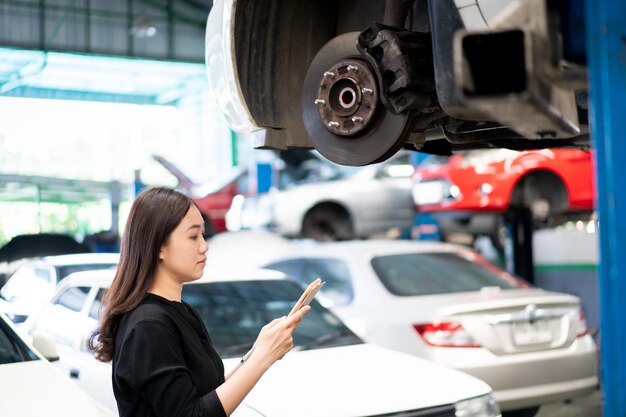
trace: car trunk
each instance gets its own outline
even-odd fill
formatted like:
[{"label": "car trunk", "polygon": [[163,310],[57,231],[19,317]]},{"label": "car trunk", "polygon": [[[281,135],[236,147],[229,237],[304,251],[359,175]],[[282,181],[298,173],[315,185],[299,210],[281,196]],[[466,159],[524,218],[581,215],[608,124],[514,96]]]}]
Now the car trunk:
[{"label": "car trunk", "polygon": [[[556,294],[534,289],[514,290],[503,290],[487,288],[480,292],[470,293],[447,294],[443,296],[431,296],[430,299],[439,298],[438,302],[434,302],[430,311],[434,313],[435,321],[452,321],[460,323],[468,334],[480,345],[497,355],[501,355],[563,348],[570,345],[582,330],[579,303],[577,297],[561,294]],[[445,297],[445,304],[441,303]]]}]

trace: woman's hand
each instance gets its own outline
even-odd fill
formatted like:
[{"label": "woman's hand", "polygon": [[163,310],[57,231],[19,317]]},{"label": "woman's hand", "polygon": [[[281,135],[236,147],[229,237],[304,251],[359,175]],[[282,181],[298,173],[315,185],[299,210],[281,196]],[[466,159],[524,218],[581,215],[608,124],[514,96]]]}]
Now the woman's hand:
[{"label": "woman's hand", "polygon": [[258,360],[262,358],[268,367],[281,358],[293,348],[293,339],[292,334],[299,324],[304,316],[312,307],[306,305],[291,316],[278,318],[269,323],[262,328],[257,338],[252,356],[257,356]]},{"label": "woman's hand", "polygon": [[311,306],[305,306],[291,316],[276,319],[264,326],[260,332],[250,356],[244,365],[238,367],[226,378],[226,382],[215,389],[226,415],[230,415],[250,391],[269,367],[284,356],[293,346],[292,333],[301,321],[303,316],[310,310]]}]

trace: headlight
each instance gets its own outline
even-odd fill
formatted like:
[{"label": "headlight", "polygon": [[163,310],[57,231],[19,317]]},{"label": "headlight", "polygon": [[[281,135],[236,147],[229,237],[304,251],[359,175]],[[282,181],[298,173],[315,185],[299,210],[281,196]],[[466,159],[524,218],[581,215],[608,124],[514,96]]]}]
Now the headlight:
[{"label": "headlight", "polygon": [[499,407],[491,394],[474,398],[467,400],[460,401],[455,404],[455,413],[456,417],[500,417],[501,415]]},{"label": "headlight", "polygon": [[417,182],[412,189],[412,193],[415,204],[419,206],[423,205],[440,204],[447,200],[453,199],[457,200],[460,196],[460,191],[457,185],[451,185],[447,180],[441,179],[443,180],[428,180],[421,182]]}]

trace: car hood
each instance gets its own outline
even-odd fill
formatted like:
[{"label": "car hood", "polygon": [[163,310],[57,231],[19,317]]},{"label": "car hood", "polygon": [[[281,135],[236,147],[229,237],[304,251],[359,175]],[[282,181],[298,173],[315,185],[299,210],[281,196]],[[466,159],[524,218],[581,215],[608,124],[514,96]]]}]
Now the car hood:
[{"label": "car hood", "polygon": [[90,397],[75,384],[63,375],[45,360],[32,361],[0,365],[0,390],[2,397],[0,404],[0,415],[17,417],[21,416],[76,417],[91,416],[95,417],[114,416]]},{"label": "car hood", "polygon": [[[355,345],[290,353],[272,366],[246,398],[244,403],[267,417],[321,417],[347,417],[368,416],[452,404],[460,400],[488,394],[492,391],[487,384],[464,373],[409,355],[368,344]],[[235,365],[237,360],[225,360],[226,369]]]}]

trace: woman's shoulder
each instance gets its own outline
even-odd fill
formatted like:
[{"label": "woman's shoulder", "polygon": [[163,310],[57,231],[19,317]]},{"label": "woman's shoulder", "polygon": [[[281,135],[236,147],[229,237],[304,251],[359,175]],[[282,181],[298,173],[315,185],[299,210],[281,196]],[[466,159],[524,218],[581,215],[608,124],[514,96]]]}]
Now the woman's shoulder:
[{"label": "woman's shoulder", "polygon": [[125,328],[129,330],[138,326],[149,324],[154,324],[169,327],[176,327],[175,320],[168,306],[156,301],[150,297],[146,297],[136,308],[126,314],[122,321]]},{"label": "woman's shoulder", "polygon": [[178,340],[180,337],[177,324],[171,313],[166,307],[144,299],[136,308],[123,315],[116,332],[117,345],[116,351],[123,348],[124,346],[141,345],[147,343],[153,343],[155,337],[161,340]]}]

